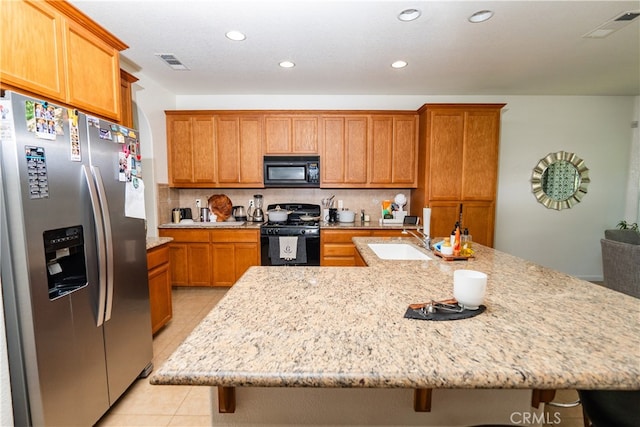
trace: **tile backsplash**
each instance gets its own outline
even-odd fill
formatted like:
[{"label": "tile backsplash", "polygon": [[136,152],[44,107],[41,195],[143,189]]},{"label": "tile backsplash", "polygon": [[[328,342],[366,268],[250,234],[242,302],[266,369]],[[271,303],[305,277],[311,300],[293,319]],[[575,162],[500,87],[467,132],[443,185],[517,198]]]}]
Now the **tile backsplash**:
[{"label": "tile backsplash", "polygon": [[[167,184],[158,184],[158,224],[171,222],[171,209],[179,207],[192,208],[194,219],[198,217],[195,200],[201,198],[204,206],[211,195],[218,194],[225,194],[230,198],[234,206],[241,205],[248,209],[249,201],[253,199],[253,194],[262,194],[264,199],[264,209],[270,204],[285,203],[304,203],[321,204],[321,199],[335,195],[333,206],[337,207],[337,201],[342,199],[344,208],[358,212],[363,208],[366,214],[370,215],[372,221],[378,221],[381,216],[381,201],[386,200],[393,200],[397,194],[403,193],[409,201],[411,193],[411,189],[272,189],[232,189],[228,188],[198,189],[179,189],[169,188]],[[408,202],[404,209],[409,212],[410,207]]]}]

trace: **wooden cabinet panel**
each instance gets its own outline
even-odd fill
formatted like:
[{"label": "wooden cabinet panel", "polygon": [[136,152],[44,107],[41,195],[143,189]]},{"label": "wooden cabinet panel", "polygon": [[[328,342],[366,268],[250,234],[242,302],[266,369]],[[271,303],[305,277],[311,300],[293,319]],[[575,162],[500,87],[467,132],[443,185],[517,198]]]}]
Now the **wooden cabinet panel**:
[{"label": "wooden cabinet panel", "polygon": [[255,229],[249,230],[238,230],[228,229],[226,230],[213,230],[211,234],[212,248],[213,272],[213,286],[232,286],[250,266],[260,265],[259,230]]},{"label": "wooden cabinet panel", "polygon": [[171,114],[167,113],[166,119],[167,123],[167,133],[169,180],[170,186],[185,187],[199,187],[208,186],[215,181],[214,127],[213,116],[207,115]]},{"label": "wooden cabinet panel", "polygon": [[462,207],[463,226],[469,229],[473,241],[486,246],[492,247],[494,238],[494,229],[495,207],[494,202],[465,202]]},{"label": "wooden cabinet panel", "polygon": [[371,120],[372,136],[372,140],[370,156],[370,182],[373,184],[388,184],[392,183],[393,142],[393,119],[389,117],[373,117]]},{"label": "wooden cabinet panel", "polygon": [[298,116],[282,114],[283,115],[269,115],[265,117],[264,150],[265,154],[318,154],[318,116]]},{"label": "wooden cabinet panel", "polygon": [[489,246],[493,246],[494,223],[498,165],[500,121],[501,110],[504,104],[427,104],[419,110],[421,127],[418,158],[420,174],[417,188],[412,192],[411,199],[412,215],[422,215],[421,211],[424,206],[431,206],[431,236],[440,237],[450,235],[453,225],[461,219],[463,228],[468,228],[476,242]]},{"label": "wooden cabinet panel", "polygon": [[209,116],[197,116],[192,118],[192,139],[191,143],[193,159],[193,183],[209,184],[215,180],[214,134],[214,124],[213,117]]},{"label": "wooden cabinet panel", "polygon": [[163,246],[149,250],[147,254],[148,277],[149,287],[152,333],[156,333],[161,328],[172,318],[172,303],[171,288],[170,265],[170,253],[169,246],[163,244]]},{"label": "wooden cabinet panel", "polygon": [[321,266],[355,266],[356,258],[356,251],[355,246],[352,241],[352,237],[366,237],[371,236],[371,230],[321,230]]},{"label": "wooden cabinet panel", "polygon": [[212,273],[210,244],[206,243],[190,243],[187,247],[188,265],[189,285],[194,286],[211,286]]},{"label": "wooden cabinet panel", "polygon": [[461,173],[464,136],[464,111],[432,111],[428,117],[428,137],[430,141],[428,170],[430,171],[429,182],[430,200],[457,200],[461,198],[462,178]]},{"label": "wooden cabinet panel", "polygon": [[371,116],[371,137],[369,165],[369,180],[370,184],[385,187],[416,187],[417,167],[417,120],[415,115],[399,115],[397,116]]},{"label": "wooden cabinet panel", "polygon": [[321,135],[322,141],[321,146],[322,180],[321,184],[325,187],[337,186],[363,186],[367,184],[368,162],[368,118],[360,116],[330,116],[321,118]]},{"label": "wooden cabinet panel", "polygon": [[189,272],[188,243],[171,243],[170,245],[170,265],[172,266],[171,271],[171,284],[178,286],[189,286]]},{"label": "wooden cabinet panel", "polygon": [[103,41],[88,30],[72,21],[68,21],[65,32],[68,55],[66,81],[68,102],[73,105],[84,110],[93,112],[119,122],[121,119],[120,78],[119,51]]},{"label": "wooden cabinet panel", "polygon": [[134,123],[133,117],[132,94],[131,85],[139,80],[136,77],[123,70],[120,70],[120,89],[121,97],[120,95],[121,105],[121,124],[127,127],[134,128],[138,128]]},{"label": "wooden cabinet panel", "polygon": [[258,243],[235,243],[235,255],[234,259],[235,263],[235,278],[234,282],[238,280],[246,271],[250,267],[260,265],[260,251]]},{"label": "wooden cabinet panel", "polygon": [[63,29],[63,17],[59,12],[46,2],[38,1],[0,1],[0,28],[2,28],[2,37],[0,37],[0,82],[46,97],[62,101],[66,98]]},{"label": "wooden cabinet panel", "polygon": [[262,161],[262,121],[261,117],[227,116],[217,116],[216,124],[217,183],[221,186],[235,187],[244,185],[261,186],[263,182]]},{"label": "wooden cabinet panel", "polygon": [[450,236],[455,223],[459,221],[460,215],[460,203],[455,201],[450,202],[431,202],[430,205],[431,210],[430,231],[430,235],[434,238]]},{"label": "wooden cabinet panel", "polygon": [[497,170],[499,151],[499,141],[500,111],[493,110],[489,111],[470,111],[465,114],[465,134],[464,153],[462,165],[462,199],[469,200],[494,200],[496,196],[497,178]]},{"label": "wooden cabinet panel", "polygon": [[235,264],[234,260],[235,254],[235,249],[234,244],[213,244],[212,247],[213,275],[213,284],[216,286],[232,286],[236,279],[235,272]]}]

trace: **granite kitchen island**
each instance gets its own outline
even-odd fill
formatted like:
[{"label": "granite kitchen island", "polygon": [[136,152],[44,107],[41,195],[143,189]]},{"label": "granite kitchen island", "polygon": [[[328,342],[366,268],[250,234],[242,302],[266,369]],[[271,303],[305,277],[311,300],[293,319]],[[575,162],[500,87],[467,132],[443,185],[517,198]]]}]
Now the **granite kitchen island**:
[{"label": "granite kitchen island", "polygon": [[[362,413],[375,414],[385,404],[399,424],[469,425],[469,419],[456,418],[456,400],[480,405],[472,419],[475,423],[508,422],[513,411],[534,411],[531,406],[532,390],[575,389],[640,390],[640,304],[639,300],[479,245],[474,260],[447,262],[430,253],[431,261],[385,261],[377,258],[367,243],[416,242],[412,239],[384,238],[353,238],[357,248],[369,267],[251,267],[150,380],[154,384],[219,386],[211,396],[221,410],[231,412],[237,390],[237,413],[222,414],[224,423],[247,422],[242,414],[253,409],[269,412],[265,405],[280,404],[278,412],[292,411],[288,418],[294,424],[336,424],[327,419],[299,420],[299,407],[341,412],[341,423],[370,424],[370,420],[353,414],[362,409],[361,401],[371,406]],[[487,310],[472,319],[439,322],[403,318],[409,304],[451,298],[453,271],[464,267],[488,273]],[[263,414],[255,419],[285,424],[284,420],[273,421]],[[492,404],[495,410],[489,415],[482,413]],[[358,389],[365,394],[356,397],[350,390]],[[296,404],[295,395],[305,396]],[[412,410],[432,410],[427,414]],[[395,414],[398,404],[404,408]],[[381,424],[395,424],[392,419]]]}]

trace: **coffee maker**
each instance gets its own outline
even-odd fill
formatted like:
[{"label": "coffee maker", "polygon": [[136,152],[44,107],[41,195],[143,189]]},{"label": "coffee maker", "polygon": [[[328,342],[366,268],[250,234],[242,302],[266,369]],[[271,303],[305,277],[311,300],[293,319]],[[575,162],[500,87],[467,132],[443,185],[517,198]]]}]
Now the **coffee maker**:
[{"label": "coffee maker", "polygon": [[253,222],[264,222],[264,213],[262,208],[263,206],[263,196],[259,194],[255,194],[253,201],[253,208],[249,214]]}]

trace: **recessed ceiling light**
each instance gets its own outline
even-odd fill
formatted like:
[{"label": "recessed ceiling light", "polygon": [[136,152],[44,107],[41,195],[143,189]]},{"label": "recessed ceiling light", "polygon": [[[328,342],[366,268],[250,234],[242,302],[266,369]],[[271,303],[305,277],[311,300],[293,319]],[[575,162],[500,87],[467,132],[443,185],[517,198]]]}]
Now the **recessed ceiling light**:
[{"label": "recessed ceiling light", "polygon": [[487,10],[482,10],[472,14],[468,19],[470,23],[479,23],[484,22],[490,19],[493,15],[493,11]]},{"label": "recessed ceiling light", "polygon": [[283,68],[291,68],[295,67],[295,63],[294,63],[290,61],[283,61],[279,63],[279,66]]},{"label": "recessed ceiling light", "polygon": [[391,65],[392,68],[394,68],[398,69],[406,67],[408,65],[406,61],[400,60],[393,62]]},{"label": "recessed ceiling light", "polygon": [[238,31],[233,30],[228,32],[224,35],[229,39],[235,41],[242,41],[246,39],[246,35],[239,31]]},{"label": "recessed ceiling light", "polygon": [[415,20],[421,16],[421,11],[417,9],[404,9],[398,16],[398,20],[406,22]]}]

